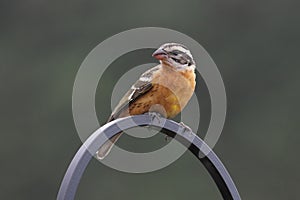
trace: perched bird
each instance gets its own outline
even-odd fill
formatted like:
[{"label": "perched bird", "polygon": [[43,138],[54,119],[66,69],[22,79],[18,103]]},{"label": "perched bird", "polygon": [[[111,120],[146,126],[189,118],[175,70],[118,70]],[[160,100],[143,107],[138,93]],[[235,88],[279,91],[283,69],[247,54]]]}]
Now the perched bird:
[{"label": "perched bird", "polygon": [[[183,45],[175,43],[166,43],[155,51],[152,56],[159,60],[160,64],[150,69],[141,75],[128,92],[124,96],[114,110],[108,120],[108,122],[112,121],[118,118],[126,117],[126,116],[143,114],[151,111],[157,113],[166,118],[172,118],[179,114],[189,101],[194,91],[196,83],[195,80],[195,63],[189,50]],[[123,132],[119,133],[103,144],[97,152],[97,157],[102,160],[109,152],[114,144]]]}]

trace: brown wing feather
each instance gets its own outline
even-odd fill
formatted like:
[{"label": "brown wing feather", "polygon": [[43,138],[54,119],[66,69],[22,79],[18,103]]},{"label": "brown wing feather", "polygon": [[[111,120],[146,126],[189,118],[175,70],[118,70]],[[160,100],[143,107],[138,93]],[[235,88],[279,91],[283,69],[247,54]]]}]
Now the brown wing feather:
[{"label": "brown wing feather", "polygon": [[[151,82],[152,78],[154,72],[160,69],[160,65],[155,67],[147,71],[143,74],[141,76],[139,80],[135,82],[135,83],[131,88],[124,96],[114,110],[108,120],[108,122],[112,121],[118,118],[121,113],[128,108],[131,104],[142,96],[146,94],[153,86]],[[101,159],[105,158],[106,156],[110,151],[113,145],[118,139],[121,136],[122,132],[121,132],[110,138],[110,140],[103,144],[100,148],[96,153],[98,158]]]},{"label": "brown wing feather", "polygon": [[121,100],[112,113],[108,120],[108,122],[109,122],[115,119],[119,116],[121,112],[128,108],[129,108],[130,104],[137,100],[140,97],[145,94],[153,87],[150,81],[149,83],[144,83],[138,88],[129,90]]},{"label": "brown wing feather", "polygon": [[[147,71],[143,74],[141,76],[139,80],[134,83],[134,84],[129,91],[125,94],[116,107],[113,111],[107,122],[113,121],[113,120],[118,118],[121,112],[128,108],[131,104],[132,103],[145,94],[150,90],[153,86],[151,82],[153,72],[159,70],[159,66],[156,66]],[[143,77],[144,78],[148,79],[148,81],[143,81]]]}]

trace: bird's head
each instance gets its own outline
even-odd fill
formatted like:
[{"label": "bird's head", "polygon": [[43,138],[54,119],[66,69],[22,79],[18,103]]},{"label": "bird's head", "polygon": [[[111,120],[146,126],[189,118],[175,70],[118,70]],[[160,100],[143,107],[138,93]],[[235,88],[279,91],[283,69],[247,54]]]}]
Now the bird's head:
[{"label": "bird's head", "polygon": [[194,70],[195,68],[195,63],[191,54],[189,50],[184,46],[180,44],[176,43],[167,43],[165,44],[164,44],[154,52],[152,56],[159,60],[162,64],[167,65],[173,67],[177,70]]}]

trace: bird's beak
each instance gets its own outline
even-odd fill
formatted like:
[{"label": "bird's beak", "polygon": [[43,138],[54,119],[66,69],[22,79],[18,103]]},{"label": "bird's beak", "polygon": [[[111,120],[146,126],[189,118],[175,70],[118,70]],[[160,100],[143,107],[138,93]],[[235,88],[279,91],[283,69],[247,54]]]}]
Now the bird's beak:
[{"label": "bird's beak", "polygon": [[162,49],[157,49],[152,55],[153,57],[159,60],[163,60],[163,59],[167,58],[167,53]]}]

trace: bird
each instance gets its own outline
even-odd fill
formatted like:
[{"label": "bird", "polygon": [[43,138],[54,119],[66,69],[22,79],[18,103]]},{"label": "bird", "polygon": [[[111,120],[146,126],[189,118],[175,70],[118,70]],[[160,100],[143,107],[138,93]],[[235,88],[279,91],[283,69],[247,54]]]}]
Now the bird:
[{"label": "bird", "polygon": [[[119,118],[121,118],[133,115],[138,115],[148,113],[156,113],[165,118],[173,118],[181,112],[191,98],[194,92],[196,84],[196,76],[195,71],[196,65],[190,50],[184,45],[177,43],[165,43],[158,48],[152,55],[155,59],[159,60],[159,64],[143,73],[139,78],[131,87],[123,97],[112,112],[107,121],[107,123]],[[113,146],[122,134],[122,131],[111,138],[102,145],[96,153],[97,158],[100,160],[104,159],[109,153]]]}]

